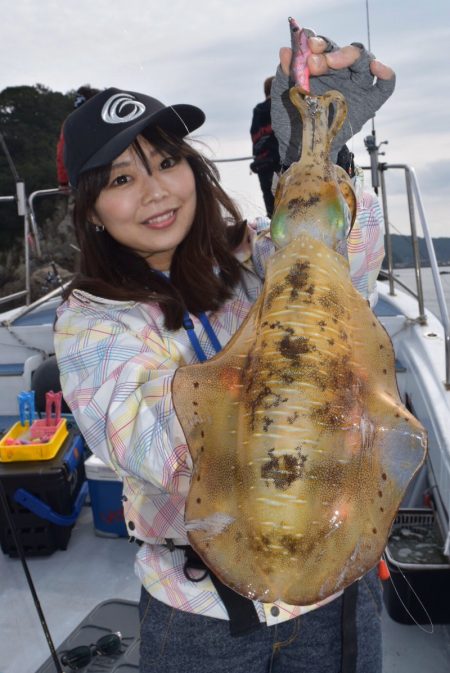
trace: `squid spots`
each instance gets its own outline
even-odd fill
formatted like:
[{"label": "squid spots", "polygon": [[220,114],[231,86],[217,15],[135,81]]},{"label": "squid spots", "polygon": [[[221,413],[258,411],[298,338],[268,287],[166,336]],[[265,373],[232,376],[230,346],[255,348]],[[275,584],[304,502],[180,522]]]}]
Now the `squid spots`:
[{"label": "squid spots", "polygon": [[287,208],[289,216],[295,218],[304,214],[315,205],[319,203],[322,197],[318,194],[311,194],[304,198],[302,197],[289,200],[287,204]]},{"label": "squid spots", "polygon": [[300,546],[300,541],[294,537],[290,535],[283,535],[280,539],[280,545],[288,552],[290,556],[295,556],[298,554]]},{"label": "squid spots", "polygon": [[265,308],[269,310],[271,309],[273,303],[283,292],[285,288],[284,284],[280,284],[280,285],[274,287],[267,295],[265,299]]},{"label": "squid spots", "polygon": [[321,296],[319,297],[318,301],[326,311],[330,313],[334,322],[342,318],[344,314],[344,308],[341,303],[337,293],[334,289],[330,289]]},{"label": "squid spots", "polygon": [[299,415],[297,411],[296,410],[292,416],[288,416],[287,419],[288,424],[293,425],[295,422],[299,417]]},{"label": "squid spots", "polygon": [[339,358],[329,358],[326,364],[324,378],[316,380],[318,387],[334,391],[333,401],[327,401],[312,411],[310,417],[314,424],[318,425],[331,432],[337,431],[346,425],[348,419],[356,409],[361,408],[364,391],[364,384],[356,376],[347,357]]},{"label": "squid spots", "polygon": [[341,428],[345,419],[344,407],[340,404],[335,402],[327,402],[313,411],[310,416],[312,421],[317,425],[323,426],[327,430],[331,432],[336,432]]},{"label": "squid spots", "polygon": [[310,264],[307,260],[303,262],[296,262],[291,268],[288,272],[286,279],[291,287],[298,290],[303,288],[307,285],[309,278],[310,268]]},{"label": "squid spots", "polygon": [[[262,383],[259,392],[254,391],[253,395],[249,395],[250,398],[246,405],[250,410],[250,425],[253,431],[256,427],[257,417],[257,411],[260,409],[268,410],[279,407],[287,401],[287,398],[277,393],[273,392],[269,385]],[[266,433],[268,428],[267,421],[271,421],[266,415],[263,419],[263,427],[267,425]]]},{"label": "squid spots", "polygon": [[288,359],[292,367],[298,367],[301,362],[300,357],[305,354],[316,350],[316,347],[311,345],[309,338],[300,336],[298,337],[294,337],[287,335],[280,340],[278,349],[283,358]]},{"label": "squid spots", "polygon": [[267,487],[272,483],[277,490],[286,490],[290,487],[292,483],[304,476],[305,463],[307,462],[307,457],[301,452],[301,447],[297,447],[295,454],[284,454],[275,456],[274,449],[268,450],[268,460],[261,466],[261,476],[266,482]]},{"label": "squid spots", "polygon": [[266,432],[267,432],[271,424],[273,423],[273,419],[272,419],[267,416],[266,415],[263,419],[263,431]]}]

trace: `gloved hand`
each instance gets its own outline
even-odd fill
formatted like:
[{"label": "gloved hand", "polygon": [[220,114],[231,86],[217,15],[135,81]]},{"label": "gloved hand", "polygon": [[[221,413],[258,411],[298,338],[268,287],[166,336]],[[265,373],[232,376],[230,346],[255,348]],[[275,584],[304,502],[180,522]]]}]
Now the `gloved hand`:
[{"label": "gloved hand", "polygon": [[[345,96],[348,107],[348,114],[343,126],[337,135],[332,145],[331,159],[335,162],[339,150],[351,137],[357,133],[393,93],[395,86],[395,74],[393,70],[379,61],[358,42],[340,49],[335,43],[326,38],[316,37],[312,31],[305,29],[309,36],[309,45],[313,53],[307,58],[311,76],[310,81],[311,93],[319,95],[333,89],[340,91]],[[271,113],[272,127],[278,140],[281,162],[285,168],[298,159],[301,153],[302,123],[298,112],[289,99],[289,88],[294,84],[289,78],[289,68],[292,52],[287,48],[281,48],[280,53],[280,63],[272,86],[271,97]]]}]

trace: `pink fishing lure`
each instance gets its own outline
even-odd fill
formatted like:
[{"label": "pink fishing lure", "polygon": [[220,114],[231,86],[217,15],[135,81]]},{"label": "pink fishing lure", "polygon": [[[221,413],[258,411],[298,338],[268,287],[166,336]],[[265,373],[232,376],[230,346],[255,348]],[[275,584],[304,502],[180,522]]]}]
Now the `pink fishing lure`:
[{"label": "pink fishing lure", "polygon": [[307,60],[311,52],[308,43],[308,38],[304,30],[298,24],[294,18],[289,17],[289,22],[291,38],[292,57],[290,74],[294,84],[302,88],[305,92],[310,93],[310,88],[309,79],[310,75]]}]

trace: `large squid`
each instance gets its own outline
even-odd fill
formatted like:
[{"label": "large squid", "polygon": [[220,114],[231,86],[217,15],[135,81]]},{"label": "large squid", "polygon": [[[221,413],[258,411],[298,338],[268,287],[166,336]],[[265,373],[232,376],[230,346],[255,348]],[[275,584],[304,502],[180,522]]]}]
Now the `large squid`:
[{"label": "large squid", "polygon": [[[204,364],[180,367],[173,380],[174,405],[195,463],[185,516],[190,543],[212,571],[228,586],[247,597],[265,602],[280,600],[293,605],[308,605],[322,600],[350,584],[376,565],[384,550],[390,527],[408,484],[426,457],[426,432],[401,402],[396,383],[394,354],[390,339],[363,297],[353,288],[345,248],[346,237],[354,217],[355,200],[350,184],[329,161],[330,145],[346,115],[346,100],[334,90],[321,97],[310,94],[301,68],[289,96],[303,119],[302,158],[280,177],[271,232],[277,251],[268,263],[263,291],[241,327],[221,353]],[[295,37],[304,48],[303,68],[307,60],[306,39],[302,31]],[[294,21],[290,31],[297,33]]]}]

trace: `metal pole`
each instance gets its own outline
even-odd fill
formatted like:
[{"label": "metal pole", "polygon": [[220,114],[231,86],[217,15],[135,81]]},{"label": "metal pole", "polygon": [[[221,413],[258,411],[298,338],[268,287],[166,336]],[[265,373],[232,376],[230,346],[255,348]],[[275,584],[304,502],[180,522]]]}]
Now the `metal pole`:
[{"label": "metal pole", "polygon": [[9,302],[15,300],[24,296],[27,294],[27,290],[23,290],[16,293],[11,294],[4,297],[0,298],[0,304]]},{"label": "metal pole", "polygon": [[30,278],[30,265],[29,242],[28,238],[29,234],[29,225],[28,218],[25,214],[24,219],[24,237],[25,269],[25,281],[26,301],[26,305],[29,305],[31,297],[30,294],[31,287]]},{"label": "metal pole", "polygon": [[[23,217],[24,223],[24,243],[25,265],[25,288],[26,304],[30,304],[30,279],[29,256],[29,242],[28,237],[29,233],[28,210],[26,200],[25,184],[20,178],[2,134],[0,132],[0,143],[14,178],[16,186],[16,195],[15,199],[17,206],[17,210],[19,217]],[[6,196],[3,200],[9,199]]]},{"label": "metal pole", "polygon": [[247,157],[230,158],[216,159],[212,159],[213,162],[216,163],[235,162],[238,161],[251,161],[255,158],[252,156],[245,156]]},{"label": "metal pole", "polygon": [[427,246],[435,288],[439,306],[441,322],[443,324],[445,339],[445,387],[450,390],[450,321],[442,285],[441,279],[439,274],[437,261],[431,234],[425,214],[415,172],[413,168],[406,164],[387,164],[386,169],[403,169],[409,178],[409,187],[413,190],[424,236]]},{"label": "metal pole", "polygon": [[418,186],[417,179],[413,168],[406,167],[410,177],[416,200],[417,207],[420,219],[422,223],[422,228],[426,242],[429,256],[436,294],[440,310],[441,319],[444,328],[445,342],[445,387],[450,391],[450,321],[446,302],[438,269],[438,265],[432,240],[428,227],[420,192]]},{"label": "metal pole", "polygon": [[417,232],[415,216],[414,202],[411,185],[411,178],[407,167],[405,170],[405,175],[407,195],[411,232],[411,236],[414,264],[417,291],[419,308],[419,320],[420,324],[426,324],[427,320],[425,315],[423,289],[421,276],[420,263],[420,255],[417,236]]}]

